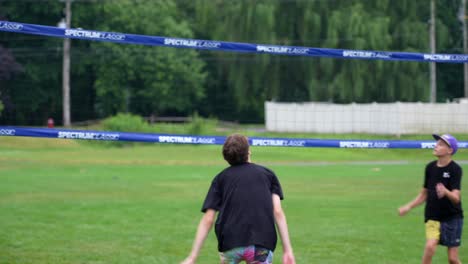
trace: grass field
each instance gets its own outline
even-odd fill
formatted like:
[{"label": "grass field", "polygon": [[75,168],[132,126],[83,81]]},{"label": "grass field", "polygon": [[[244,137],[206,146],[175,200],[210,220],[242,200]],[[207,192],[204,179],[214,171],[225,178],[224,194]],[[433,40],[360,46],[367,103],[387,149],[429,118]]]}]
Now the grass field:
[{"label": "grass field", "polygon": [[[211,180],[226,165],[220,154],[220,146],[140,145],[134,147],[110,148],[68,140],[0,137],[0,263],[179,263],[189,252],[196,227],[201,216],[200,209]],[[253,147],[253,161],[270,167],[276,172],[282,184],[285,195],[283,205],[287,216],[297,263],[419,263],[424,243],[423,207],[415,209],[406,217],[397,217],[397,208],[415,197],[421,187],[424,165],[433,158],[430,150],[372,150]],[[215,235],[212,231],[203,249],[198,263],[205,264],[218,263]],[[465,231],[460,252],[462,261],[468,262],[468,237]],[[468,150],[460,150],[455,158],[462,161],[463,170],[468,173]],[[446,249],[440,246],[433,263],[446,263]],[[275,262],[280,264],[281,246],[279,242]],[[467,192],[468,182],[464,179],[462,193]],[[468,201],[464,194],[465,210]]]}]

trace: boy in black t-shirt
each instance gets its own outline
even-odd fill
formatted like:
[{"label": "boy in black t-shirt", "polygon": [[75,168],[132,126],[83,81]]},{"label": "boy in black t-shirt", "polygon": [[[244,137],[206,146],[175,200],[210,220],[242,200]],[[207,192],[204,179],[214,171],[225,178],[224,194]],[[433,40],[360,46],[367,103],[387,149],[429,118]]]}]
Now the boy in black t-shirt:
[{"label": "boy in black t-shirt", "polygon": [[222,264],[238,263],[244,261],[249,264],[271,264],[277,241],[275,222],[279,232],[283,247],[283,264],[295,264],[295,261],[289,237],[286,218],[281,206],[281,200],[283,196],[281,186],[276,176],[271,170],[250,162],[250,152],[248,140],[245,136],[235,134],[228,137],[223,146],[223,157],[231,165],[219,173],[213,180],[201,210],[204,214],[199,224],[196,235],[190,255],[181,264],[191,264],[195,263],[201,248],[214,222],[217,211],[218,215],[215,224],[215,231],[218,241],[218,249]]},{"label": "boy in black t-shirt", "polygon": [[399,208],[399,215],[402,216],[415,207],[426,202],[425,211],[426,243],[422,263],[425,264],[431,263],[435,251],[438,244],[446,246],[448,250],[448,259],[450,264],[461,264],[459,257],[458,251],[461,241],[461,237],[463,222],[463,213],[461,203],[461,185],[462,169],[456,162],[452,160],[452,156],[457,152],[458,146],[457,140],[449,134],[441,135],[432,135],[437,141],[433,153],[438,159],[427,164],[425,171],[425,176],[423,188],[416,198],[407,204]]}]

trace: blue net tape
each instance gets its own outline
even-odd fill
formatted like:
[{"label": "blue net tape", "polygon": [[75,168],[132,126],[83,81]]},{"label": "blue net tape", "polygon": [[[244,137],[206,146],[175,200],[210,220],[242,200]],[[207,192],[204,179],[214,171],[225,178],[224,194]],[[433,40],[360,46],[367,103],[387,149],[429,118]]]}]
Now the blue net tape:
[{"label": "blue net tape", "polygon": [[181,48],[212,50],[235,52],[261,53],[281,55],[287,55],[336,58],[347,59],[381,60],[392,61],[440,62],[447,63],[468,63],[468,55],[464,54],[436,54],[418,53],[356,50],[317,48],[290,46],[256,44],[218,41],[189,39],[140,35],[79,29],[64,29],[56,27],[5,21],[0,21],[0,31],[20,33],[65,38],[132,44]]},{"label": "blue net tape", "polygon": [[[41,128],[30,128],[7,126],[0,126],[0,136],[9,136],[32,137],[47,138],[70,139],[105,141],[122,141],[179,144],[191,144],[220,145],[224,144],[226,137],[222,136],[208,136],[186,135],[162,134],[140,133],[117,132],[82,130],[59,129]],[[249,144],[253,146],[301,147],[341,148],[379,148],[420,149],[433,148],[435,144],[435,140],[421,141],[383,140],[344,140],[288,138],[277,138],[249,137]],[[459,148],[468,148],[468,142],[458,142]]]}]

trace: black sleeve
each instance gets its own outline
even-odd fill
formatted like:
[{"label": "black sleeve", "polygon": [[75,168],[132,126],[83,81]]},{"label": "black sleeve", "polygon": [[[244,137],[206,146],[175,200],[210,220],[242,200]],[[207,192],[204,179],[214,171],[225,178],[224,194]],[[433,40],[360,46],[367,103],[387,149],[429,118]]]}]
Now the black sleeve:
[{"label": "black sleeve", "polygon": [[219,175],[213,179],[213,180],[207,194],[201,210],[204,214],[208,209],[213,209],[217,211],[219,211],[221,204],[222,195],[219,187]]},{"label": "black sleeve", "polygon": [[423,187],[427,189],[428,189],[428,185],[427,181],[429,174],[429,168],[431,163],[430,163],[426,165],[425,169],[425,173]]},{"label": "black sleeve", "polygon": [[282,188],[280,183],[277,177],[273,171],[269,170],[268,170],[271,175],[271,193],[273,193],[278,194],[278,195],[282,201],[284,198]]},{"label": "black sleeve", "polygon": [[461,167],[457,165],[458,166],[454,166],[453,173],[454,174],[451,178],[451,180],[450,184],[452,188],[452,190],[454,189],[461,190],[461,183],[462,171]]}]

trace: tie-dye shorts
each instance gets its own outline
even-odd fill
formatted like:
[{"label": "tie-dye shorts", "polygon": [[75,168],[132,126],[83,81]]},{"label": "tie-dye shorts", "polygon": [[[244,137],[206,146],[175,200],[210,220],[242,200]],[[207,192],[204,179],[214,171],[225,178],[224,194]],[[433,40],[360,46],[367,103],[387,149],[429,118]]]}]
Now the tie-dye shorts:
[{"label": "tie-dye shorts", "polygon": [[253,246],[235,248],[224,252],[220,252],[221,264],[237,264],[244,260],[248,264],[273,264],[273,251],[260,247],[252,245]]}]

